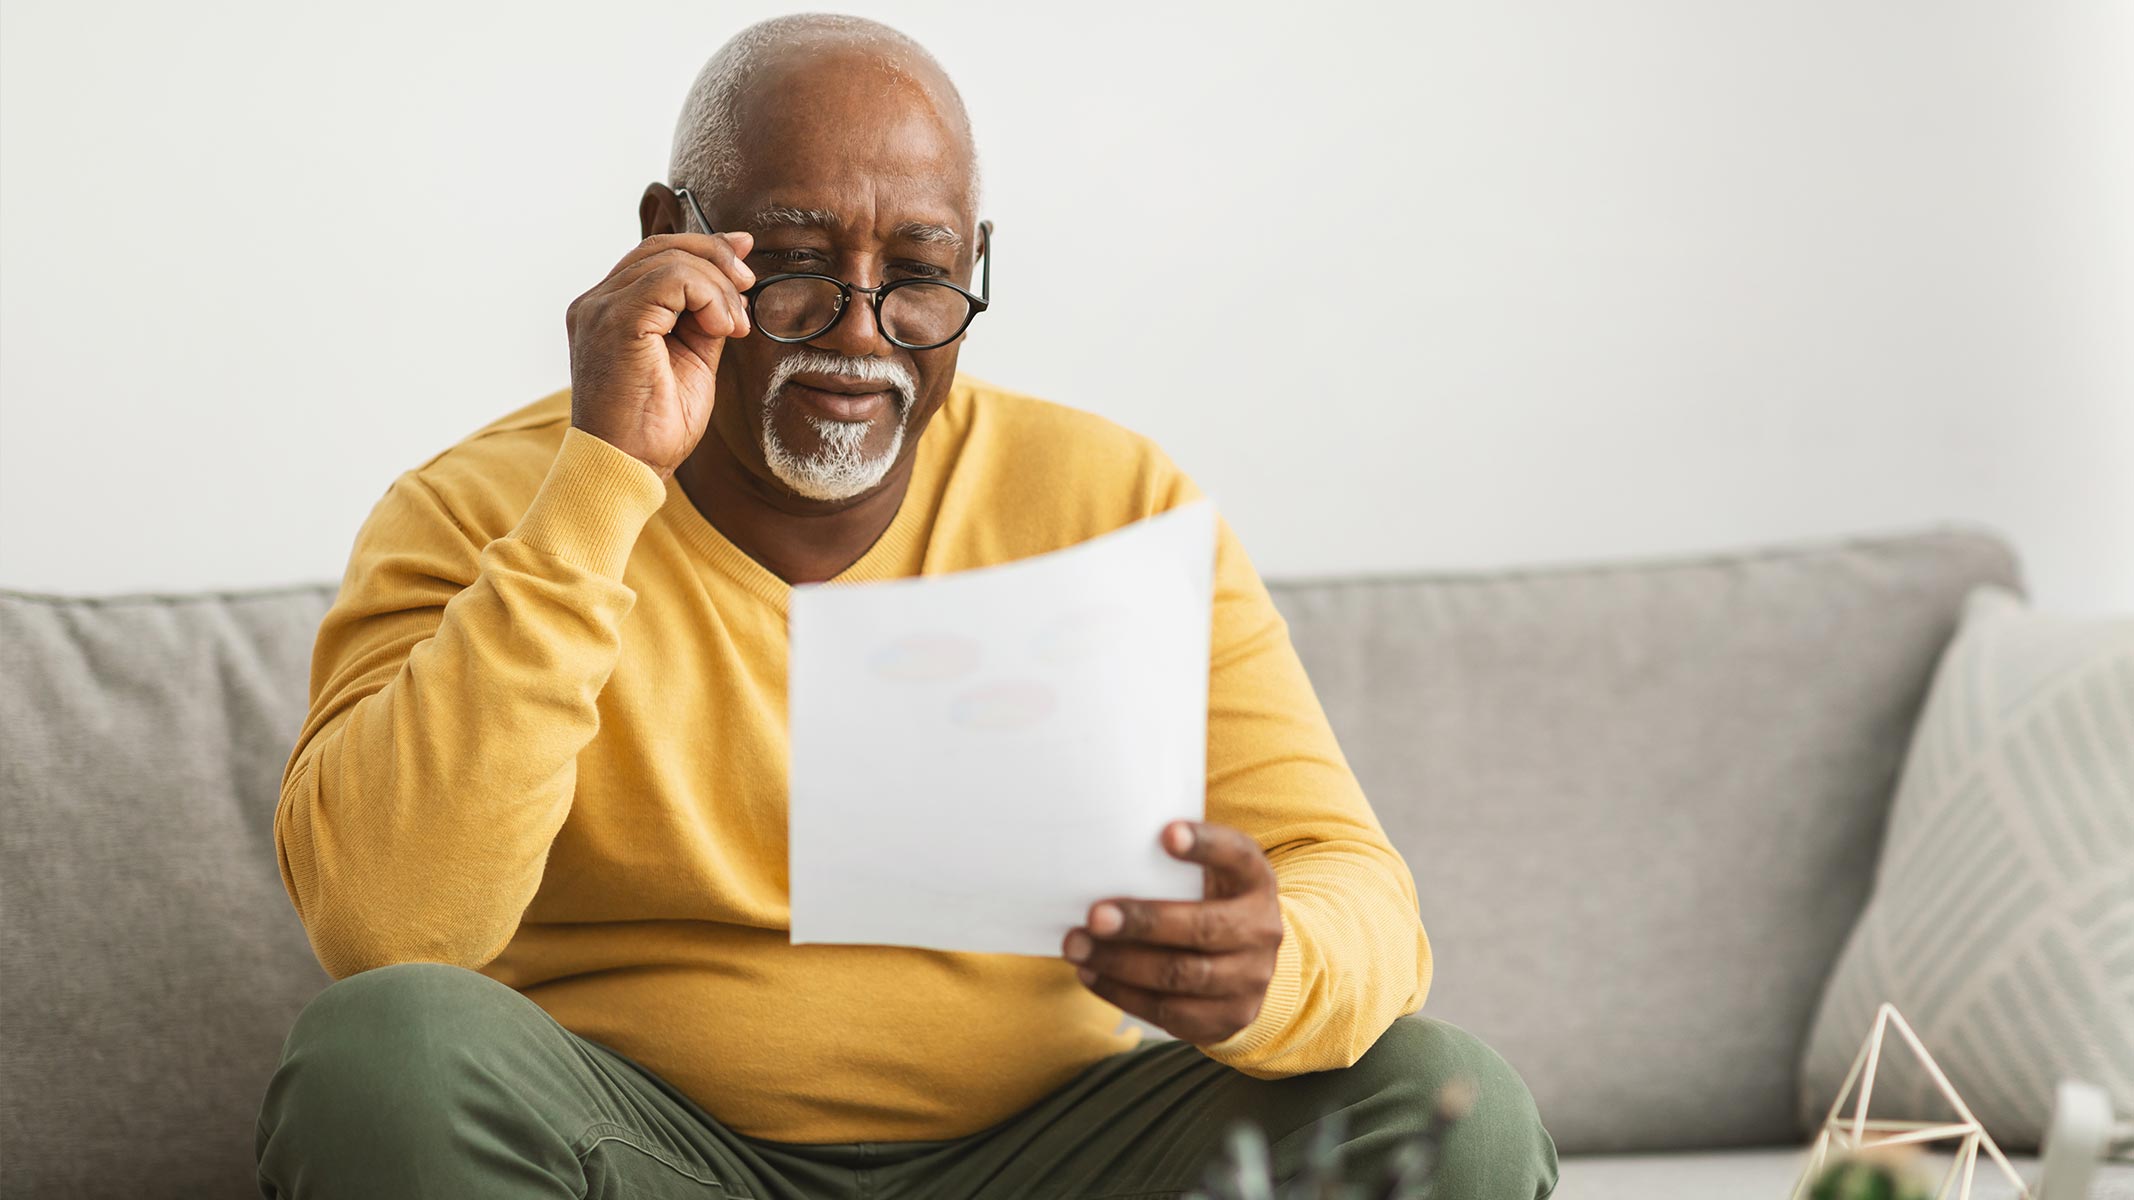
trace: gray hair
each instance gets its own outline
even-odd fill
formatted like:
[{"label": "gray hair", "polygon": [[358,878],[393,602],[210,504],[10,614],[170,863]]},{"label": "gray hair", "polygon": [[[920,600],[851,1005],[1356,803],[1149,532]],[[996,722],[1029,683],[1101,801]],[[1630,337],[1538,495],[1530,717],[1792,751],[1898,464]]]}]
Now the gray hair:
[{"label": "gray hair", "polygon": [[[970,146],[969,195],[975,208],[979,195],[979,169],[968,116],[957,91],[933,56],[910,37],[882,23],[858,17],[825,13],[800,13],[763,20],[742,30],[718,49],[699,72],[684,103],[672,140],[668,184],[687,188],[709,200],[731,185],[741,170],[737,101],[754,72],[784,48],[812,45],[858,47],[876,51],[883,68],[894,77],[918,80],[941,104],[944,115]],[[940,82],[907,69],[914,62]]]}]

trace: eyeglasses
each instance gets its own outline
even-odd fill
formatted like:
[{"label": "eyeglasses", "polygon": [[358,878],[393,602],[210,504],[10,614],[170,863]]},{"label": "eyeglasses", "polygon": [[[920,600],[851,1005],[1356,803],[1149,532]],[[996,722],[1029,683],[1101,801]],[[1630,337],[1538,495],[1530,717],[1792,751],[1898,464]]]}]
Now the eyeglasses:
[{"label": "eyeglasses", "polygon": [[[992,222],[980,221],[981,293],[977,295],[945,280],[910,277],[871,287],[858,287],[832,276],[814,273],[790,273],[768,276],[743,292],[754,329],[777,343],[804,343],[829,332],[850,305],[855,292],[870,297],[877,325],[891,344],[911,351],[940,347],[960,337],[977,314],[989,308]],[[676,188],[706,233],[715,233],[694,196],[687,188]]]}]

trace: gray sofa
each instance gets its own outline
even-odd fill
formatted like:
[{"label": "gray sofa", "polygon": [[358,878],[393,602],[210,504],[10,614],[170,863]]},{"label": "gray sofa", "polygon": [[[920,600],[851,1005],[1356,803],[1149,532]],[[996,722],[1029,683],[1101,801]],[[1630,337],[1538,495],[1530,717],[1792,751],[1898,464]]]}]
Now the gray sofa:
[{"label": "gray sofa", "polygon": [[[1915,533],[1781,546],[1725,555],[1522,571],[1278,584],[1277,599],[1355,768],[1416,875],[1438,962],[1428,1011],[1477,1031],[1524,1073],[1566,1158],[1561,1197],[1783,1196],[1798,1165],[1796,1062],[1827,972],[1868,892],[1887,806],[1913,722],[1969,588],[2019,582],[2015,555],[1990,531],[1947,527]],[[303,712],[310,643],[330,586],[225,594],[67,598],[0,592],[0,803],[5,810],[0,1191],[9,1196],[237,1196],[250,1194],[253,1116],[286,1028],[325,980],[280,888],[270,828],[280,772]],[[2134,1194],[2124,1167],[2106,1194]]]}]

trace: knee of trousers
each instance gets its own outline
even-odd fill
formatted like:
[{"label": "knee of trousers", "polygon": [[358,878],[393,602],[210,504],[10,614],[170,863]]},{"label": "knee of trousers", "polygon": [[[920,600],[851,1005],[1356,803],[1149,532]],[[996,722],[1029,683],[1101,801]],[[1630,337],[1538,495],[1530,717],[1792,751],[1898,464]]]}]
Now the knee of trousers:
[{"label": "knee of trousers", "polygon": [[391,965],[351,975],[328,986],[303,1009],[289,1034],[260,1114],[262,1126],[327,1119],[327,1114],[367,1113],[370,1119],[428,1124],[447,1114],[466,1095],[462,1084],[470,1070],[489,1057],[487,1043],[515,1036],[525,1026],[527,1000],[506,985],[468,969],[441,963],[416,962]]},{"label": "knee of trousers", "polygon": [[1553,1141],[1545,1130],[1532,1095],[1517,1071],[1486,1043],[1457,1026],[1434,1018],[1415,1015],[1399,1018],[1349,1071],[1358,1073],[1358,1091],[1422,1119],[1451,1095],[1447,1088],[1464,1087],[1469,1097],[1467,1111],[1458,1118],[1444,1146],[1442,1174],[1453,1176],[1450,1195],[1543,1197],[1549,1195],[1556,1184],[1557,1162]]}]

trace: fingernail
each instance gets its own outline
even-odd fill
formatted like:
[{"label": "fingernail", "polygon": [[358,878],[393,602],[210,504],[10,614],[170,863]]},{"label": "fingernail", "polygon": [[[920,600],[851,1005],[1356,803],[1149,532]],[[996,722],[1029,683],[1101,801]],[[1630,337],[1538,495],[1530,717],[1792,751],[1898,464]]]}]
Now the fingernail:
[{"label": "fingernail", "polygon": [[1094,983],[1097,977],[1095,972],[1087,968],[1079,968],[1077,971],[1077,976],[1084,985],[1089,985]]},{"label": "fingernail", "polygon": [[1172,826],[1169,832],[1174,851],[1181,854],[1189,852],[1193,847],[1195,839],[1194,833],[1190,825],[1181,823]]},{"label": "fingernail", "polygon": [[1064,951],[1065,956],[1070,962],[1080,963],[1087,960],[1093,947],[1089,936],[1077,929],[1067,935]]},{"label": "fingernail", "polygon": [[1100,936],[1106,936],[1116,933],[1123,925],[1123,914],[1116,906],[1109,904],[1100,904],[1093,909],[1088,927],[1090,931]]}]

